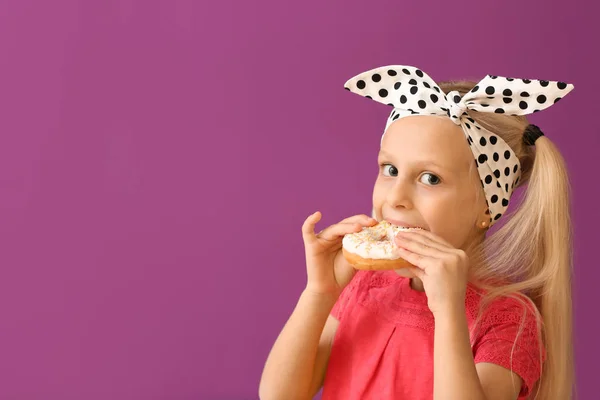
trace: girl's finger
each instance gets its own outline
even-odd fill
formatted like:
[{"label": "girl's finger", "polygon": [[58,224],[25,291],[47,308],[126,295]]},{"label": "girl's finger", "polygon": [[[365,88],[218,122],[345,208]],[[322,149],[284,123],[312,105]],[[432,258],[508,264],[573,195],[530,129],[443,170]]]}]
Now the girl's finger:
[{"label": "girl's finger", "polygon": [[452,248],[447,246],[443,243],[441,243],[433,238],[422,233],[426,231],[418,230],[414,230],[410,231],[402,231],[397,234],[394,240],[397,245],[402,245],[403,243],[410,242],[416,243],[416,247],[422,247],[423,249],[430,248],[436,249],[440,251],[448,253]]},{"label": "girl's finger", "polygon": [[[431,261],[447,258],[450,253],[447,249],[439,249],[435,247],[428,246],[424,241],[420,241],[416,238],[408,235],[398,235],[396,242],[397,247],[396,250],[399,256],[405,258],[408,254],[412,259],[406,259],[410,263],[422,269],[426,268]],[[415,259],[414,263],[410,260]]]},{"label": "girl's finger", "polygon": [[307,217],[302,226],[302,232],[303,238],[305,242],[309,242],[315,239],[315,235],[314,230],[316,224],[320,221],[322,214],[318,211]]},{"label": "girl's finger", "polygon": [[406,233],[411,235],[414,234],[424,238],[427,238],[429,241],[437,243],[450,249],[454,249],[454,246],[453,246],[441,237],[429,231],[425,230],[409,230],[411,231],[401,232],[402,233]]},{"label": "girl's finger", "polygon": [[366,215],[362,214],[358,215],[355,215],[347,218],[339,222],[342,223],[360,223],[365,225],[366,226],[372,226],[378,223],[378,221]]},{"label": "girl's finger", "polygon": [[418,278],[419,278],[422,282],[426,274],[425,271],[419,268],[413,267],[409,267],[409,270]]},{"label": "girl's finger", "polygon": [[[336,239],[339,235],[343,236],[347,233],[352,233],[360,231],[363,227],[367,227],[377,225],[378,221],[363,214],[349,217],[336,224],[330,226],[325,229],[317,234],[318,237],[323,238],[327,240],[331,240]],[[348,231],[335,226],[344,225],[360,226],[360,228],[353,228],[349,231]],[[335,230],[331,231],[333,227],[336,227]]]},{"label": "girl's finger", "polygon": [[345,235],[350,233],[354,233],[358,232],[362,230],[364,226],[359,223],[339,223],[328,227],[317,235],[317,237],[326,240],[336,240]]},{"label": "girl's finger", "polygon": [[399,247],[396,250],[397,254],[403,259],[412,264],[415,268],[421,270],[424,274],[424,271],[430,266],[430,262],[435,258],[421,254],[413,252],[405,248]]}]

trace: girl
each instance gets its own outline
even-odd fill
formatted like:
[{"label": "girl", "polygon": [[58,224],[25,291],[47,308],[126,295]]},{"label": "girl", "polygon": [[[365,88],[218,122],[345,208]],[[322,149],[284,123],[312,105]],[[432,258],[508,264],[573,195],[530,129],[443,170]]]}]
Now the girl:
[{"label": "girl", "polygon": [[[260,399],[310,399],[323,387],[323,400],[344,399],[570,399],[573,381],[571,279],[571,228],[569,212],[569,187],[563,159],[553,143],[535,126],[529,124],[523,116],[549,107],[573,89],[573,85],[557,82],[488,76],[479,82],[444,82],[439,85],[420,69],[408,66],[387,66],[365,72],[347,81],[345,88],[360,95],[393,107],[385,128],[378,157],[379,171],[374,187],[372,217],[357,215],[314,233],[322,214],[316,213],[307,218],[302,228],[307,268],[307,284],[293,312],[271,350],[261,378]],[[357,271],[341,256],[341,238],[383,220],[402,226],[415,226],[423,229],[400,233],[395,239],[398,255],[410,262],[414,267],[393,271]],[[522,202],[493,235],[486,236],[487,230],[505,214],[514,189],[526,185]]]}]

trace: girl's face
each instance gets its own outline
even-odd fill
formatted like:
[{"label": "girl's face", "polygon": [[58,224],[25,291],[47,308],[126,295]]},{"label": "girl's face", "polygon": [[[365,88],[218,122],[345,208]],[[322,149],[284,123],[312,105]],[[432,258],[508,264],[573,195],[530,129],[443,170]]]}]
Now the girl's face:
[{"label": "girl's face", "polygon": [[477,224],[483,221],[489,221],[485,199],[472,153],[466,141],[463,130],[447,118],[434,116],[411,116],[398,119],[389,126],[384,136],[378,157],[379,171],[373,194],[373,202],[376,220],[384,219],[398,225],[415,226],[428,230],[444,239],[455,247],[465,250],[477,232]]}]

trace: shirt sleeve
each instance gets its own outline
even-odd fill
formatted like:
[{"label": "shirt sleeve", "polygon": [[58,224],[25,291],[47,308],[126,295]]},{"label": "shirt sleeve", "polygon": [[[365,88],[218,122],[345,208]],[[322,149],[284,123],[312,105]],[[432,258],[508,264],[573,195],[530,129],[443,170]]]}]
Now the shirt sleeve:
[{"label": "shirt sleeve", "polygon": [[542,364],[545,359],[545,351],[539,339],[536,315],[529,304],[526,306],[516,299],[506,299],[499,304],[490,306],[490,310],[483,319],[481,327],[481,335],[474,344],[473,348],[475,364],[480,363],[492,363],[503,367],[517,374],[524,381],[520,396],[527,396],[541,375]]},{"label": "shirt sleeve", "polygon": [[359,289],[361,283],[364,279],[364,275],[363,271],[358,271],[354,276],[350,282],[343,290],[335,304],[330,314],[335,317],[340,322],[344,316],[349,308],[356,302]]}]

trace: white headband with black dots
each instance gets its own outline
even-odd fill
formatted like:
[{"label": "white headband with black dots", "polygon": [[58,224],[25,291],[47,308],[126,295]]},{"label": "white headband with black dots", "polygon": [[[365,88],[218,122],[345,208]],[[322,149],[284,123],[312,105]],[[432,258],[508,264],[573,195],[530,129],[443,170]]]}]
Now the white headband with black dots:
[{"label": "white headband with black dots", "polygon": [[415,115],[434,115],[447,116],[457,125],[461,126],[475,159],[490,214],[490,227],[506,212],[513,191],[521,175],[519,160],[509,146],[498,136],[490,132],[478,124],[468,115],[468,110],[515,115],[526,115],[548,108],[570,92],[575,86],[562,82],[508,78],[488,75],[462,97],[457,90],[445,94],[428,75],[416,67],[399,65],[391,65],[377,68],[364,72],[348,80],[344,85],[345,89],[378,102],[394,107],[386,123],[384,134],[390,124],[399,118]]}]

